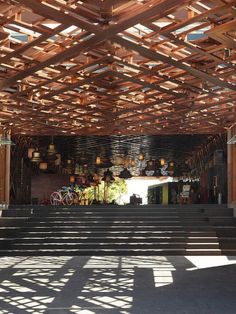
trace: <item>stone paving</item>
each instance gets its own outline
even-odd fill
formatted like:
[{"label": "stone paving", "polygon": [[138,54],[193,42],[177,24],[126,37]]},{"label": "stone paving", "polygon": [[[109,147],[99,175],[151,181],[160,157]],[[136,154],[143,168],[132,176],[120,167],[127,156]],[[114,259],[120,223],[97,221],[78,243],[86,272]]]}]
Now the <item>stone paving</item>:
[{"label": "stone paving", "polygon": [[216,256],[187,256],[119,257],[115,256],[99,257],[71,257],[67,256],[61,257],[0,257],[0,314],[42,313],[59,314],[69,313],[90,314],[198,314],[236,314],[236,257]]}]

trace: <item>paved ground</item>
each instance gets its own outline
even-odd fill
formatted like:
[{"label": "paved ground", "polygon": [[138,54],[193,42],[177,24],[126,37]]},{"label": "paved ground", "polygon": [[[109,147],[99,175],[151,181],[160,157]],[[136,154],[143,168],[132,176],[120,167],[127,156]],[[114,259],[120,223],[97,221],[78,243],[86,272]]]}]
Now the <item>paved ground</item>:
[{"label": "paved ground", "polygon": [[207,257],[173,257],[160,257],[155,257],[8,257],[0,257],[0,314],[42,313],[59,314],[69,313],[90,314],[200,314],[236,314],[236,257],[215,256]]}]

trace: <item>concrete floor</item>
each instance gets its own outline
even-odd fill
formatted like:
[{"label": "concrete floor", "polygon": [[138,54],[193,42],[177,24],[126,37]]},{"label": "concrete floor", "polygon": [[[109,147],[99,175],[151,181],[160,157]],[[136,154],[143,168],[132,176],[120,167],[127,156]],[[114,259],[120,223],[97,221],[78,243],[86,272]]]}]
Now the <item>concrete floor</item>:
[{"label": "concrete floor", "polygon": [[0,258],[0,314],[42,313],[59,314],[69,313],[92,314],[202,314],[236,314],[236,257],[216,256],[186,257],[176,256],[160,257],[154,257],[4,257]]}]

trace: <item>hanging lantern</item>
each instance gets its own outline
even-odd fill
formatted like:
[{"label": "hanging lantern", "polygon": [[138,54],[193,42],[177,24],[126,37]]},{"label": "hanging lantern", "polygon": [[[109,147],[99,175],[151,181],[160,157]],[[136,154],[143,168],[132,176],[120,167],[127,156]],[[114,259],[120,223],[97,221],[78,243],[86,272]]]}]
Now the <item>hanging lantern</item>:
[{"label": "hanging lantern", "polygon": [[98,173],[94,173],[93,176],[94,183],[95,181],[97,185],[100,184],[100,179],[101,179]]},{"label": "hanging lantern", "polygon": [[29,159],[32,159],[33,155],[33,153],[35,150],[35,148],[31,147],[29,148],[28,149],[27,155]]},{"label": "hanging lantern", "polygon": [[164,166],[166,162],[164,158],[161,158],[160,161],[160,165],[163,166]]},{"label": "hanging lantern", "polygon": [[47,162],[40,162],[39,165],[39,169],[43,171],[47,170],[48,166]]},{"label": "hanging lantern", "polygon": [[40,163],[41,161],[41,155],[39,151],[37,150],[36,150],[32,153],[32,157],[31,162],[36,163]]},{"label": "hanging lantern", "polygon": [[2,135],[0,133],[0,146],[5,146],[9,145],[9,146],[13,145],[17,145],[15,143],[11,141],[10,137],[10,133],[9,135],[6,131],[6,133]]},{"label": "hanging lantern", "polygon": [[144,154],[141,152],[139,155],[138,159],[141,161],[145,160],[144,159]]},{"label": "hanging lantern", "polygon": [[111,182],[115,181],[115,177],[114,179],[113,174],[108,168],[104,173],[102,180],[106,182]]},{"label": "hanging lantern", "polygon": [[67,166],[72,165],[72,160],[71,159],[67,159],[66,164]]},{"label": "hanging lantern", "polygon": [[75,176],[73,175],[72,174],[69,178],[69,182],[71,183],[75,183]]},{"label": "hanging lantern", "polygon": [[171,161],[169,163],[168,171],[170,176],[173,176],[174,174],[174,163],[175,162]]},{"label": "hanging lantern", "polygon": [[119,155],[115,156],[114,160],[114,164],[118,166],[121,165],[123,165],[124,161],[123,157]]},{"label": "hanging lantern", "polygon": [[135,167],[136,163],[134,159],[131,159],[130,162],[130,167]]},{"label": "hanging lantern", "polygon": [[49,155],[53,155],[56,154],[56,149],[54,144],[52,143],[50,144],[49,145],[47,150],[47,154]]},{"label": "hanging lantern", "polygon": [[56,155],[55,165],[58,166],[61,164],[61,154],[56,154],[55,157]]},{"label": "hanging lantern", "polygon": [[66,167],[65,168],[68,174],[72,174],[74,171],[74,169],[73,164],[71,159],[68,159],[66,162]]},{"label": "hanging lantern", "polygon": [[119,177],[119,178],[128,179],[132,177],[132,174],[130,172],[127,168],[125,168],[120,172]]},{"label": "hanging lantern", "polygon": [[101,163],[101,158],[102,157],[98,156],[96,158],[95,164],[96,162],[96,165],[100,165]]},{"label": "hanging lantern", "polygon": [[155,170],[155,162],[152,158],[148,160],[147,163],[147,170]]}]

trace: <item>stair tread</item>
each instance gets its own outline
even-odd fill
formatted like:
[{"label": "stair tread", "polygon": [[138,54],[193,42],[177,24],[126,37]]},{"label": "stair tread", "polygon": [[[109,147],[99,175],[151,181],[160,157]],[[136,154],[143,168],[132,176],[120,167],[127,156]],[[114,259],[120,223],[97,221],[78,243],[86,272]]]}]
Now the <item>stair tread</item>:
[{"label": "stair tread", "polygon": [[149,206],[127,206],[122,207],[116,206],[109,208],[105,206],[98,207],[94,206],[84,207],[29,207],[6,210],[2,218],[0,229],[1,233],[0,238],[0,255],[44,255],[84,255],[88,254],[103,255],[138,255],[183,254],[206,255],[218,255],[223,253],[236,254],[236,225],[232,225],[235,221],[230,210],[223,206],[219,207],[213,205],[208,207],[200,206],[173,207]]}]

